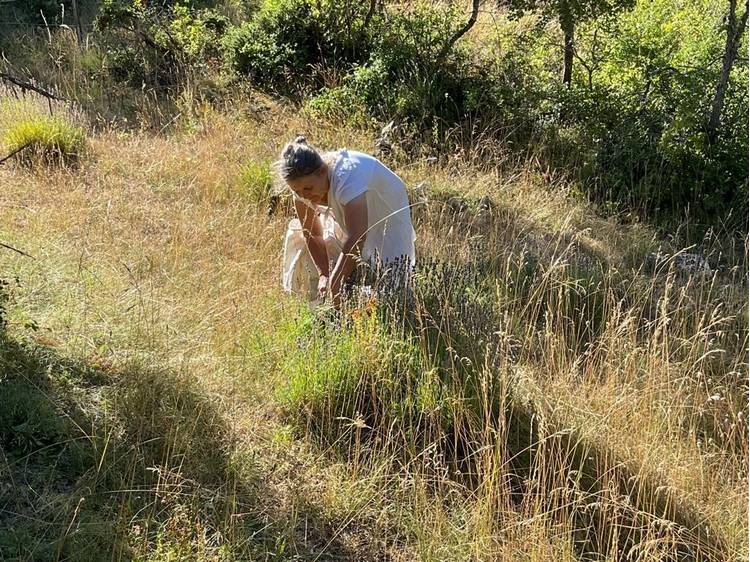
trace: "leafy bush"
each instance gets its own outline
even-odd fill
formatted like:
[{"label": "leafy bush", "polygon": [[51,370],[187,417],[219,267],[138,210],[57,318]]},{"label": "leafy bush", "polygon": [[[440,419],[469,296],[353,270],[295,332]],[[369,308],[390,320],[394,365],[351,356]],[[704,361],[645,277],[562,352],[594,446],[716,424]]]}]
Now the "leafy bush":
[{"label": "leafy bush", "polygon": [[287,45],[281,45],[277,44],[274,37],[265,31],[253,20],[229,31],[224,40],[224,50],[225,64],[235,73],[247,76],[257,82],[280,80],[291,65],[291,60],[294,53],[293,48]]},{"label": "leafy bush", "polygon": [[365,59],[372,42],[371,28],[364,25],[374,23],[373,18],[367,19],[367,7],[362,3],[339,3],[329,0],[314,3],[310,0],[267,0],[251,20],[228,31],[223,43],[225,65],[231,72],[251,78],[260,88],[289,90],[298,84],[320,86],[322,79],[314,74],[313,67],[332,67],[346,66]]},{"label": "leafy bush", "polygon": [[[722,120],[724,128],[716,143],[708,145],[705,126],[719,74],[724,38],[719,25],[705,25],[707,19],[718,24],[723,16],[724,7],[706,0],[682,8],[670,0],[638,3],[634,9],[609,22],[598,22],[582,29],[578,39],[581,52],[591,51],[588,63],[592,74],[588,77],[580,67],[574,87],[556,94],[562,118],[551,123],[551,127],[573,129],[571,152],[586,155],[587,164],[579,170],[593,198],[623,208],[634,209],[646,215],[681,215],[688,206],[696,219],[709,222],[733,209],[744,218],[746,205],[747,155],[747,108],[743,93],[747,86],[747,68],[734,68]],[[598,31],[599,46],[591,42],[594,31]]]},{"label": "leafy bush", "polygon": [[[374,39],[370,55],[364,63],[356,65],[337,85],[324,89],[307,104],[309,108],[328,116],[354,115],[354,120],[361,123],[370,119],[385,122],[395,119],[406,136],[419,144],[428,144],[432,150],[451,151],[461,139],[472,138],[472,131],[493,130],[498,137],[514,136],[526,140],[531,129],[538,93],[528,76],[525,53],[509,50],[498,56],[480,53],[459,42],[447,55],[441,57],[441,51],[447,40],[464,21],[465,16],[456,10],[420,5],[411,10],[391,14]],[[456,129],[467,129],[467,134],[455,135]]]},{"label": "leafy bush", "polygon": [[110,52],[106,65],[115,80],[128,83],[135,87],[146,85],[161,87],[172,87],[179,84],[189,72],[203,71],[220,59],[221,40],[229,25],[229,20],[219,12],[210,8],[200,8],[194,3],[186,4],[177,2],[148,5],[138,0],[105,0],[100,7],[95,23],[95,29]]},{"label": "leafy bush", "polygon": [[171,38],[185,54],[197,61],[203,61],[217,59],[221,56],[220,49],[220,41],[229,26],[229,19],[213,9],[205,9],[193,14],[186,6],[175,6],[171,15],[171,20],[169,27]]},{"label": "leafy bush", "polygon": [[280,398],[297,421],[314,429],[320,438],[346,446],[348,441],[360,438],[362,431],[380,433],[382,437],[395,427],[404,434],[418,435],[429,426],[438,434],[443,423],[448,424],[449,395],[439,370],[423,369],[425,358],[415,343],[394,337],[376,314],[355,316],[349,330],[338,330],[332,325],[319,324],[320,319],[303,310],[300,317],[285,330],[290,349],[300,345],[305,352],[288,353],[280,367],[288,378],[288,383],[281,391]]},{"label": "leafy bush", "polygon": [[86,143],[83,129],[70,123],[60,117],[29,117],[9,126],[3,136],[3,144],[9,152],[22,149],[17,158],[27,164],[40,160],[49,164],[71,164],[77,162],[84,152]]}]

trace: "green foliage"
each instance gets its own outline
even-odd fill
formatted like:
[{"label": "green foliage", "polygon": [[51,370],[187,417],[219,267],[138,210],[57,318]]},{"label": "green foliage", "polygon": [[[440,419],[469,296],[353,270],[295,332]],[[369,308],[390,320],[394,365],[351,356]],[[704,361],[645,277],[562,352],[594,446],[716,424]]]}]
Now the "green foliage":
[{"label": "green foliage", "polygon": [[121,27],[125,27],[132,26],[139,22],[145,15],[146,11],[145,4],[139,0],[104,0],[101,4],[95,22],[95,29],[100,32]]},{"label": "green foliage", "polygon": [[[226,558],[257,559],[264,537],[250,542],[244,537],[239,545],[222,537],[220,544],[208,543],[201,528],[219,529],[231,519],[231,529],[244,533],[246,525],[260,528],[246,509],[253,506],[249,484],[254,477],[253,461],[235,454],[231,459],[226,449],[229,434],[218,413],[186,373],[152,372],[132,364],[117,377],[81,362],[61,358],[53,350],[13,339],[0,331],[0,393],[4,401],[0,413],[0,447],[4,453],[0,469],[0,501],[6,510],[0,532],[0,559],[47,560],[58,558],[74,561],[105,560],[115,552],[126,552],[135,559],[151,559],[155,551],[166,556],[216,550]],[[239,524],[227,514],[241,500],[248,522]],[[164,477],[180,489],[179,495],[162,489]],[[232,495],[221,492],[229,486]]]},{"label": "green foliage", "polygon": [[508,3],[509,11],[516,17],[520,17],[524,12],[535,11],[543,13],[546,17],[571,18],[576,23],[594,18],[611,15],[621,10],[634,6],[635,0],[512,0]]},{"label": "green foliage", "polygon": [[[419,3],[407,9],[389,7],[387,13],[368,13],[369,3],[298,0],[264,0],[243,24],[235,26],[204,4],[178,2],[149,7],[137,0],[106,0],[98,20],[112,28],[135,30],[136,42],[123,33],[103,62],[116,79],[133,84],[171,84],[180,80],[179,67],[198,68],[220,58],[229,74],[264,90],[303,98],[307,110],[367,127],[394,119],[399,125],[400,142],[407,151],[427,144],[431,151],[450,151],[468,144],[475,148],[477,138],[503,140],[505,151],[527,154],[530,148],[549,167],[581,182],[584,192],[610,210],[631,210],[646,216],[682,215],[688,206],[697,219],[709,222],[734,207],[745,208],[747,173],[746,69],[738,65],[732,73],[718,141],[709,147],[704,130],[719,70],[724,38],[720,23],[726,8],[719,0],[705,0],[687,5],[673,0],[512,1],[508,18],[487,37],[491,50],[482,50],[463,39],[442,60],[436,60],[448,38],[466,21],[460,9]],[[549,45],[559,41],[559,28],[548,21],[565,16],[575,21],[575,56],[571,86],[562,88],[559,77],[560,54]]]},{"label": "green foliage", "polygon": [[435,420],[447,419],[448,395],[438,370],[425,370],[427,360],[414,342],[397,337],[388,330],[382,318],[375,314],[355,315],[348,329],[340,330],[308,311],[302,311],[299,318],[286,329],[286,344],[290,349],[280,367],[289,381],[280,393],[280,399],[299,422],[311,424],[321,437],[335,441],[343,435],[352,437],[363,430],[386,430],[394,424],[404,431],[417,433],[426,416]]},{"label": "green foliage", "polygon": [[[0,500],[11,513],[0,531],[0,558],[42,560],[62,556],[72,560],[85,560],[87,555],[96,558],[106,556],[104,548],[114,539],[103,537],[112,529],[100,522],[92,526],[97,507],[96,501],[83,503],[81,492],[96,480],[96,463],[112,457],[97,447],[101,444],[95,437],[85,433],[86,422],[80,405],[64,392],[78,376],[94,381],[93,373],[63,362],[50,361],[51,354],[48,350],[31,348],[9,339],[6,334],[0,332],[0,391],[3,397],[3,406],[0,410],[0,444],[5,458],[0,473],[4,485],[0,490]],[[62,538],[65,527],[55,515],[72,515],[74,510],[79,510],[77,534],[66,539]],[[29,504],[41,496],[45,499],[32,510]],[[56,533],[59,541],[43,540],[51,533]],[[101,484],[107,486],[104,468],[101,472]],[[24,486],[16,485],[22,479]]]},{"label": "green foliage", "polygon": [[26,147],[17,157],[23,162],[28,163],[41,160],[46,163],[55,164],[69,164],[77,162],[85,150],[85,134],[82,128],[74,125],[59,117],[44,117],[38,116],[25,118],[9,126],[4,133],[2,139],[5,149],[10,152]]},{"label": "green foliage", "polygon": [[216,64],[221,56],[220,47],[222,38],[229,26],[229,20],[215,9],[204,7],[205,3],[183,2],[148,4],[140,0],[104,0],[95,21],[95,28],[107,49],[108,53],[105,63],[115,81],[125,82],[137,88],[146,85],[161,87],[172,87],[182,82],[187,74],[205,71]]},{"label": "green foliage", "polygon": [[[636,7],[609,24],[595,23],[580,32],[581,52],[598,52],[598,61],[592,67],[592,85],[580,70],[576,77],[579,85],[560,96],[561,111],[569,119],[562,125],[577,128],[573,143],[578,152],[588,154],[589,162],[583,172],[591,193],[597,199],[652,215],[679,214],[689,206],[698,220],[711,221],[734,208],[742,221],[747,197],[747,109],[743,91],[747,86],[747,70],[739,66],[732,72],[721,137],[712,147],[708,145],[704,129],[719,72],[724,39],[718,25],[723,13],[723,6],[709,0],[681,6],[670,0],[638,3]],[[599,47],[590,41],[595,29],[598,33]]]},{"label": "green foliage", "polygon": [[287,89],[294,84],[319,84],[319,79],[315,77],[314,67],[329,67],[345,66],[364,59],[371,44],[371,28],[365,28],[366,8],[362,3],[351,5],[331,1],[315,2],[308,0],[267,0],[252,19],[229,31],[224,40],[224,63],[230,71],[254,80],[259,87],[270,89],[276,88]]},{"label": "green foliage", "polygon": [[225,64],[233,71],[239,74],[245,75],[258,82],[280,80],[284,75],[285,70],[291,66],[291,60],[294,54],[293,48],[286,45],[277,44],[274,37],[265,32],[256,22],[252,21],[231,30],[224,39]]},{"label": "green foliage", "polygon": [[443,149],[450,130],[470,122],[475,126],[494,126],[517,131],[527,119],[527,113],[520,108],[534,99],[532,92],[523,89],[524,75],[523,68],[513,56],[494,59],[480,57],[459,45],[443,60],[436,60],[446,40],[463,21],[459,11],[420,5],[411,11],[392,14],[375,38],[369,58],[364,63],[355,65],[338,86],[325,89],[308,104],[310,108],[328,115],[355,115],[357,121],[366,121],[363,115],[382,121],[396,120],[416,133],[419,140]]},{"label": "green foliage", "polygon": [[[102,0],[96,20],[95,48],[84,51],[75,61],[96,84],[98,93],[113,85],[167,97],[187,85],[204,97],[208,89],[194,85],[249,81],[252,87],[303,101],[304,109],[372,129],[393,119],[397,124],[392,140],[406,153],[445,153],[469,149],[481,162],[505,153],[524,159],[531,153],[542,166],[568,178],[605,209],[661,218],[683,216],[688,208],[694,219],[706,224],[729,215],[744,223],[747,189],[747,69],[741,62],[748,40],[743,36],[739,60],[731,74],[717,140],[709,144],[706,134],[707,120],[721,67],[725,36],[722,21],[728,6],[722,0],[701,0],[687,4],[678,0],[514,0],[505,14],[459,41],[445,57],[437,58],[449,37],[467,21],[459,6],[418,2],[407,7],[388,5],[370,12],[371,3],[332,0],[186,1]],[[560,24],[564,11],[575,22],[573,74],[569,88],[560,84]]]},{"label": "green foliage", "polygon": [[217,59],[221,56],[220,49],[220,41],[229,26],[229,20],[217,11],[210,9],[206,9],[193,13],[187,6],[179,5],[174,7],[169,25],[170,37],[179,47],[182,51],[195,60]]},{"label": "green foliage", "polygon": [[257,205],[267,204],[273,187],[274,180],[270,163],[266,161],[259,162],[251,161],[241,167],[238,179],[239,187],[242,193],[246,195],[251,202]]},{"label": "green foliage", "polygon": [[[434,62],[434,52],[458,22],[449,13],[424,6],[390,18],[365,63],[358,65],[336,86],[325,89],[308,103],[309,108],[330,116],[354,116],[354,121],[367,123],[363,115],[411,124],[435,150],[450,150],[448,132],[472,123],[472,130],[489,131],[519,149],[534,148],[549,166],[581,181],[591,198],[613,209],[635,210],[637,214],[660,217],[681,216],[688,207],[697,221],[711,222],[733,210],[735,219],[744,222],[747,190],[747,69],[738,63],[732,73],[718,141],[709,147],[704,131],[718,76],[725,37],[719,24],[727,6],[714,0],[687,5],[671,0],[648,2],[514,3],[514,17],[533,8],[541,9],[542,18],[528,17],[499,26],[496,38],[498,50],[490,56],[459,47],[444,61]],[[560,86],[558,54],[549,48],[549,28],[544,28],[545,19],[564,7],[573,11],[577,23],[575,63],[571,87]]]}]

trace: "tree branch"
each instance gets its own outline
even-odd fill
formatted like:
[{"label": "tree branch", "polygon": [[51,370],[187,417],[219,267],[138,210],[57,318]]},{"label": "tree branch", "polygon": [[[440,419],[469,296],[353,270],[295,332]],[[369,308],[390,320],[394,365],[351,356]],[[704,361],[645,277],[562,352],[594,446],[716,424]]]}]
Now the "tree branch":
[{"label": "tree branch", "polygon": [[377,5],[377,0],[370,0],[369,8],[364,20],[363,25],[363,30],[368,27],[371,20],[374,15]]},{"label": "tree branch", "polygon": [[439,64],[448,54],[456,42],[471,29],[477,20],[480,2],[480,0],[472,0],[472,11],[469,19],[466,24],[455,33],[444,46],[438,55],[436,60]]},{"label": "tree branch", "polygon": [[4,72],[0,72],[0,79],[10,83],[20,88],[24,91],[32,91],[41,95],[51,100],[62,101],[66,101],[66,100],[30,82],[27,82],[13,76]]},{"label": "tree branch", "polygon": [[30,143],[27,143],[18,148],[13,151],[8,155],[0,160],[0,164],[4,164],[3,163],[22,151],[30,146]]},{"label": "tree branch", "polygon": [[35,259],[34,257],[27,253],[14,247],[9,245],[2,242],[0,242],[0,247],[2,247],[8,249],[31,259]]}]

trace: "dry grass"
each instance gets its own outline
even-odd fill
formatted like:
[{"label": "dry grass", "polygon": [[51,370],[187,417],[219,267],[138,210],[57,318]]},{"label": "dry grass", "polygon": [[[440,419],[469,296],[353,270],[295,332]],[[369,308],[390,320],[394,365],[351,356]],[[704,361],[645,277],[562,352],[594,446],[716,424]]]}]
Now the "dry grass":
[{"label": "dry grass", "polygon": [[[373,138],[364,132],[310,120],[273,104],[251,117],[199,108],[167,134],[102,131],[90,136],[90,152],[76,169],[34,171],[8,165],[0,166],[0,239],[33,255],[33,260],[7,252],[0,254],[3,276],[19,278],[10,312],[9,337],[26,345],[6,353],[6,362],[40,366],[27,372],[58,410],[66,403],[82,434],[98,447],[86,492],[75,483],[23,504],[21,516],[2,514],[17,526],[25,514],[46,520],[51,530],[42,540],[66,555],[95,540],[73,538],[94,525],[87,518],[96,513],[114,527],[112,546],[100,546],[111,558],[229,560],[233,559],[580,560],[598,550],[603,560],[742,559],[747,558],[746,264],[716,238],[702,242],[702,250],[725,268],[710,275],[647,271],[645,256],[654,250],[677,251],[642,224],[626,226],[599,217],[569,196],[565,186],[526,169],[505,173],[395,161],[393,165],[411,186],[426,181],[426,204],[417,210],[420,255],[480,272],[475,293],[467,292],[460,275],[436,293],[425,292],[417,321],[436,320],[437,343],[377,325],[339,340],[324,329],[299,332],[309,313],[279,291],[281,238],[287,218],[267,215],[237,186],[244,163],[273,161],[284,140],[303,132],[322,148],[345,146],[371,151]],[[328,378],[330,363],[310,364],[310,348],[341,361],[342,376],[354,386],[336,395],[325,385],[322,399],[305,392],[289,401],[289,373]],[[431,393],[430,371],[443,377],[436,404],[424,400],[411,418],[394,416],[393,404],[405,407],[404,388]],[[11,495],[20,488],[25,468],[4,455]],[[117,502],[88,511],[69,498],[97,505],[116,491]],[[64,362],[73,362],[74,382],[40,372],[60,373]],[[478,199],[490,195],[492,210],[477,212]],[[408,434],[410,419],[424,432]],[[104,452],[109,441],[120,456]]]}]

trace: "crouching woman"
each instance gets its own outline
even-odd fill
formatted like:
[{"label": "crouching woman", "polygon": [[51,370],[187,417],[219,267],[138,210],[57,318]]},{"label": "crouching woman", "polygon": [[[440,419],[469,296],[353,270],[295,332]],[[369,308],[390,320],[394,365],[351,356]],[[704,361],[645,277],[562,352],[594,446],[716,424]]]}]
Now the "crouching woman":
[{"label": "crouching woman", "polygon": [[[415,264],[415,235],[405,185],[399,177],[375,157],[359,152],[343,149],[322,154],[308,144],[303,136],[285,145],[278,163],[281,176],[293,193],[295,209],[302,227],[306,244],[318,273],[318,298],[330,297],[335,306],[339,306],[346,288],[363,279],[367,279],[379,289],[387,286],[400,288]],[[331,216],[340,227],[340,253],[334,262],[324,239],[323,230],[326,219]]]}]

